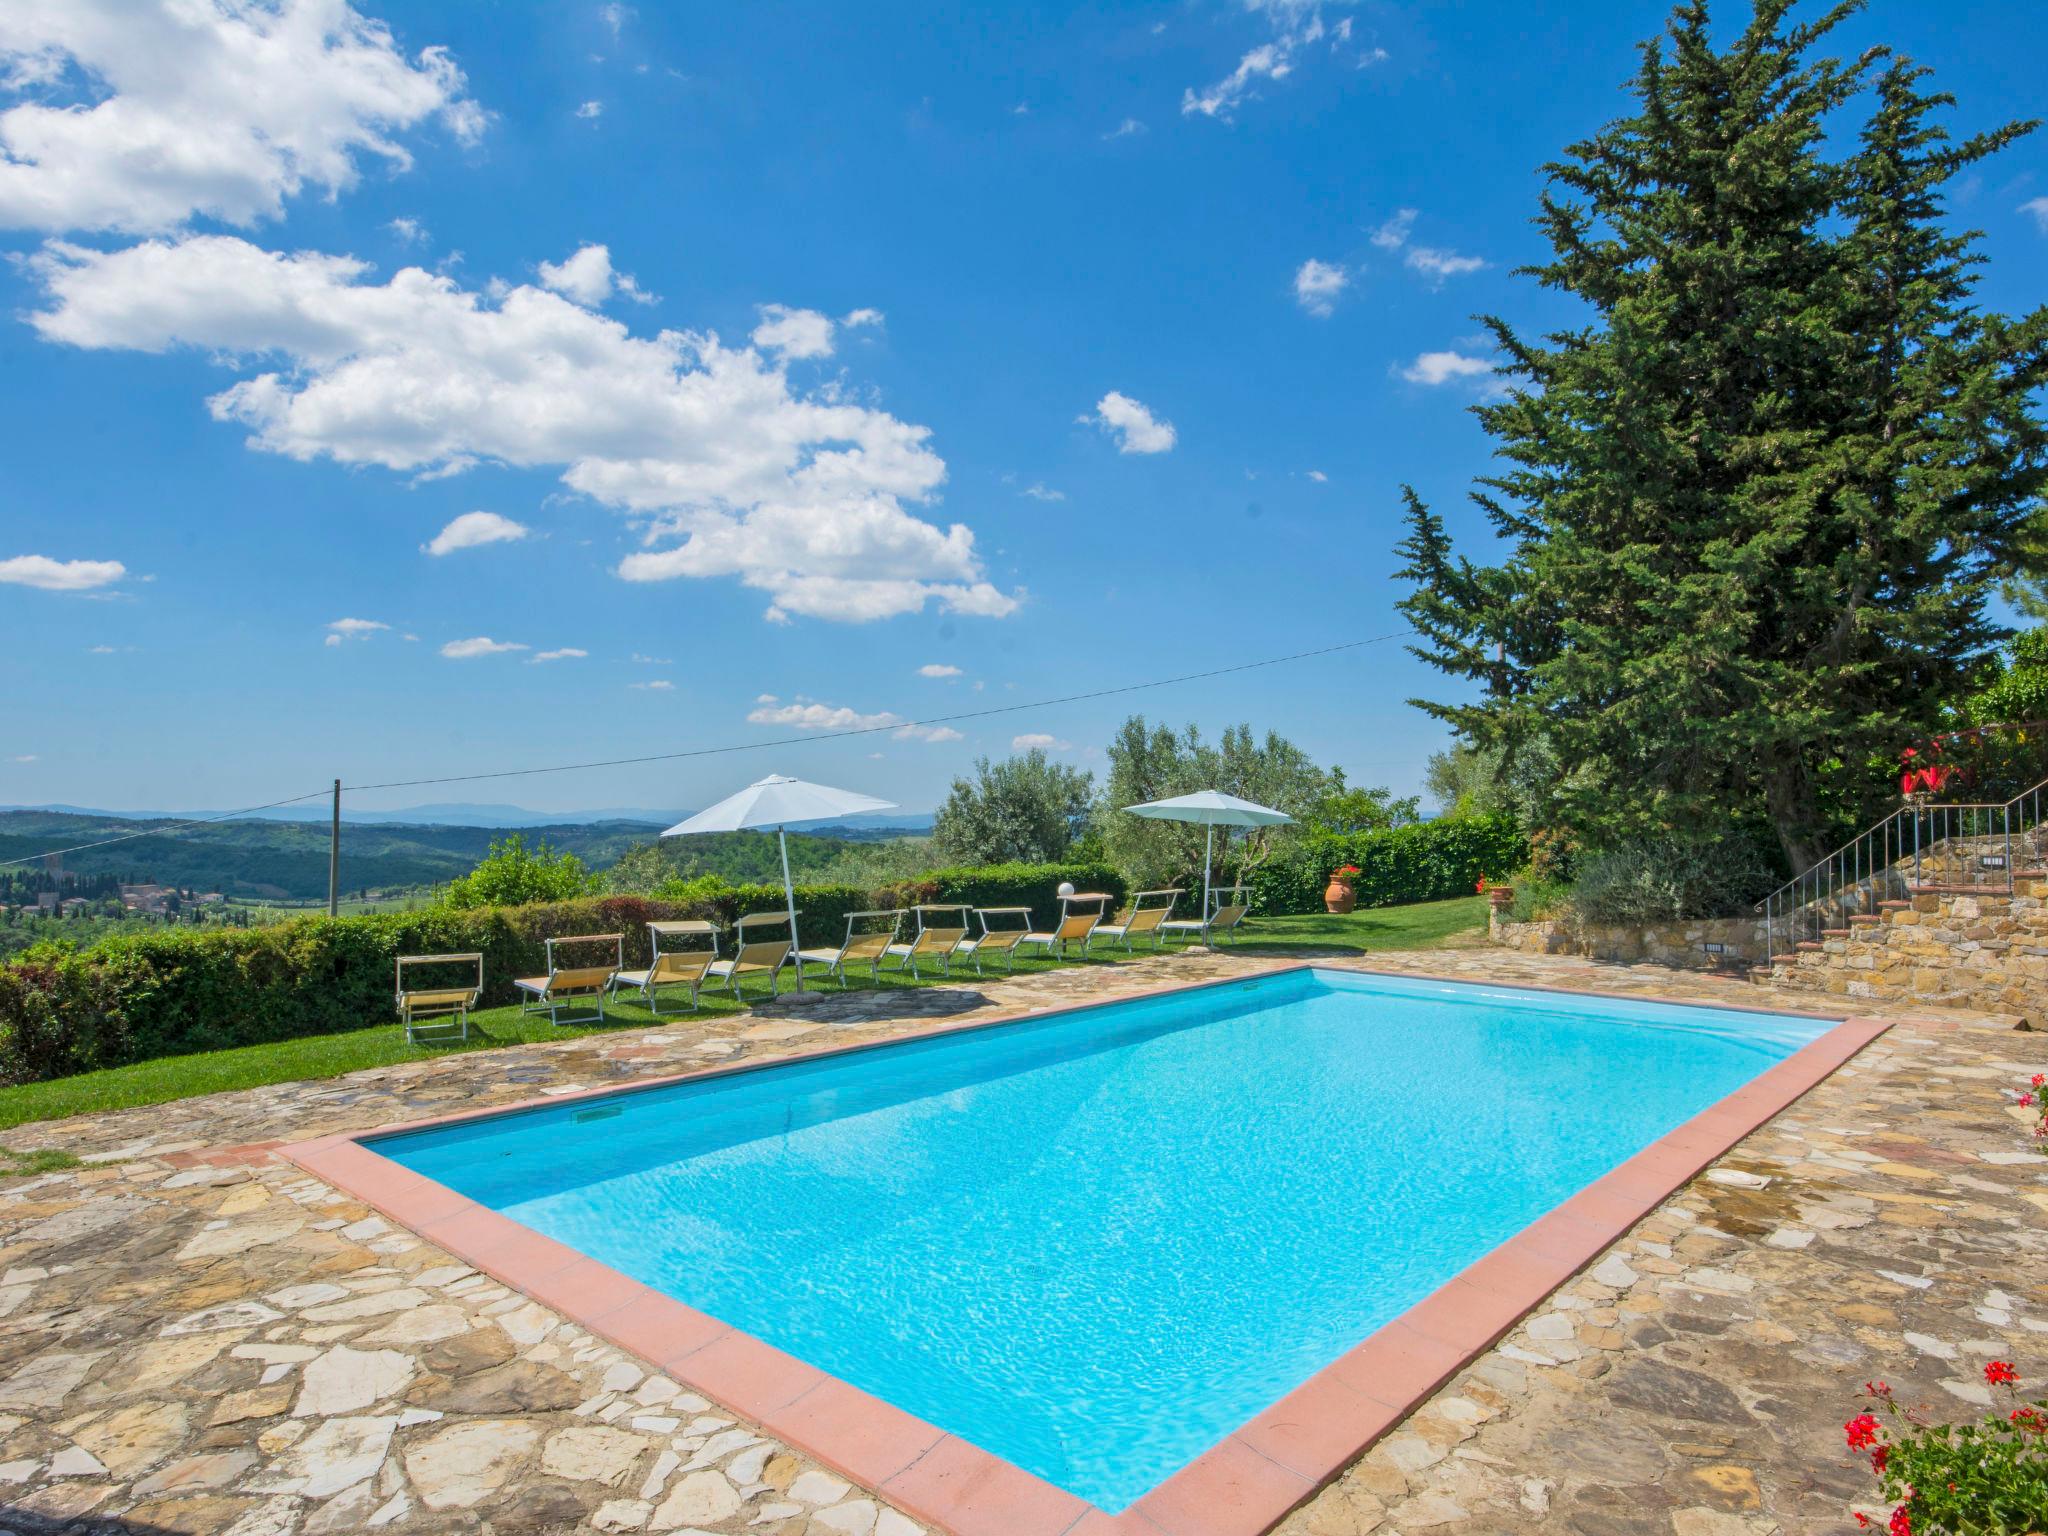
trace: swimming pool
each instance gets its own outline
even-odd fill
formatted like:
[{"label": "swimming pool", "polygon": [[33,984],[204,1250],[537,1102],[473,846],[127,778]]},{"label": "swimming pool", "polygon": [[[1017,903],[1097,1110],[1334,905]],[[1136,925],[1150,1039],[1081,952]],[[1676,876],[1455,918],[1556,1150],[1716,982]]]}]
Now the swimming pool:
[{"label": "swimming pool", "polygon": [[1502,1243],[1641,1151],[1830,1031],[1833,1020],[1306,969],[368,1139],[369,1149],[1111,1512],[1121,1510]]}]

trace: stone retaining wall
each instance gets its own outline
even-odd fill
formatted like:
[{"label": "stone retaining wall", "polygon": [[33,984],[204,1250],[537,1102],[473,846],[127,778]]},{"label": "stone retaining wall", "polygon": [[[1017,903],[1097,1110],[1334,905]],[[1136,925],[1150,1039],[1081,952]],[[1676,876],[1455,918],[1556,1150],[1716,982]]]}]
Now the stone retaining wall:
[{"label": "stone retaining wall", "polygon": [[[1722,966],[1761,964],[1766,956],[1764,925],[1760,918],[1731,918],[1622,925],[1589,924],[1573,917],[1522,922],[1503,921],[1497,911],[1490,915],[1489,935],[1494,943],[1525,953],[1581,956],[1616,963],[1655,963],[1679,969],[1707,970]],[[1723,946],[1724,953],[1711,954],[1703,947],[1711,943]]]},{"label": "stone retaining wall", "polygon": [[2048,879],[2021,878],[2012,894],[1917,892],[1908,903],[1891,903],[1872,921],[1851,920],[1849,927],[1780,958],[1774,968],[1778,985],[1839,996],[1888,1002],[1934,1003],[2028,1016],[2038,1026],[2048,1017]]}]

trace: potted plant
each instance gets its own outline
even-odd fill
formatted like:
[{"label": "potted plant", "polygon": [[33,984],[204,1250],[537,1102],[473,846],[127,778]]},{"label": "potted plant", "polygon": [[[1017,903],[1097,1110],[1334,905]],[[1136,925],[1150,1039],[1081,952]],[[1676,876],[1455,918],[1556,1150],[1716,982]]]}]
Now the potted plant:
[{"label": "potted plant", "polygon": [[1486,877],[1482,875],[1477,882],[1477,892],[1488,897],[1492,909],[1504,918],[1508,909],[1513,906],[1515,898],[1514,886],[1490,883]]},{"label": "potted plant", "polygon": [[1356,903],[1355,881],[1361,872],[1357,865],[1347,864],[1333,871],[1325,892],[1326,911],[1335,915],[1348,914],[1354,910]]}]

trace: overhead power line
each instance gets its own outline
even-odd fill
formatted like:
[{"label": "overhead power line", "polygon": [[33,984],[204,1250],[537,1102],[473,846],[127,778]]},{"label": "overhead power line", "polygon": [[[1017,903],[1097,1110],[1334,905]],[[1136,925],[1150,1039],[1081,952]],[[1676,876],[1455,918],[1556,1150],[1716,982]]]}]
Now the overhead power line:
[{"label": "overhead power line", "polygon": [[[786,748],[1023,713],[1269,668],[1371,646],[1402,638],[1403,630],[1297,652],[1136,683],[1108,687],[1027,702],[802,735],[618,758],[460,774],[342,785],[342,793],[439,786],[648,764]],[[173,835],[186,830],[328,796],[332,791],[325,787],[306,793],[219,814],[1,861],[0,868],[32,863],[51,856],[79,852],[148,837]]]}]

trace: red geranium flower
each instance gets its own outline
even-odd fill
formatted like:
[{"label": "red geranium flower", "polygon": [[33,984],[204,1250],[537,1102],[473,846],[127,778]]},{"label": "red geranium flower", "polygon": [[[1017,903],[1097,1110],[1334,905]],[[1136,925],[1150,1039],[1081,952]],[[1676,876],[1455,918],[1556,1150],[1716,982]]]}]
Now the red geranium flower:
[{"label": "red geranium flower", "polygon": [[2017,1097],[2017,1104],[2021,1107],[2026,1107],[2031,1106],[2034,1102],[2033,1094],[2024,1092]]},{"label": "red geranium flower", "polygon": [[1879,1424],[1873,1415],[1865,1413],[1852,1418],[1843,1426],[1848,1448],[1853,1451],[1866,1450],[1876,1443]]},{"label": "red geranium flower", "polygon": [[2010,1362],[1994,1360],[1985,1365],[1984,1374],[1986,1382],[1991,1385],[2014,1384],[2019,1380],[2016,1370]]},{"label": "red geranium flower", "polygon": [[1868,1516],[1860,1512],[1855,1512],[1854,1516],[1860,1527],[1866,1528],[1870,1526],[1871,1522]]},{"label": "red geranium flower", "polygon": [[1873,1397],[1886,1398],[1891,1397],[1891,1390],[1886,1383],[1880,1381],[1874,1383],[1866,1382],[1865,1392]]},{"label": "red geranium flower", "polygon": [[2030,1080],[2032,1086],[2036,1088],[2040,1088],[2044,1086],[2048,1086],[2048,1074],[2040,1073],[2036,1073]]},{"label": "red geranium flower", "polygon": [[1907,1506],[1903,1503],[1895,1508],[1888,1524],[1889,1536],[1911,1536],[1912,1526]]},{"label": "red geranium flower", "polygon": [[1888,1461],[1890,1446],[1880,1445],[1872,1453],[1872,1468],[1874,1473],[1881,1476],[1885,1472]]}]

